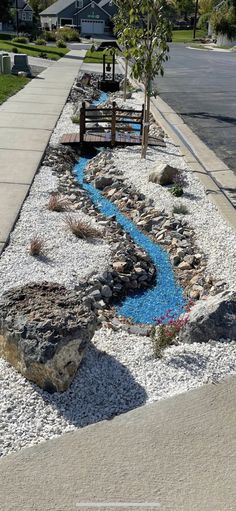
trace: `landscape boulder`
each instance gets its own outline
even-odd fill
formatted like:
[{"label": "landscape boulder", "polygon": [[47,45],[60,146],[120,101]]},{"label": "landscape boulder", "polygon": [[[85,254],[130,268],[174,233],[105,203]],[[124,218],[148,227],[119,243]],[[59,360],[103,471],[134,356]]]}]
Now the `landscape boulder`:
[{"label": "landscape boulder", "polygon": [[57,284],[46,283],[40,284],[33,283],[5,292],[0,301],[0,355],[12,365],[27,378],[48,392],[61,391],[66,390],[72,381],[80,364],[86,344],[93,337],[97,322],[95,314],[83,303],[80,295]]},{"label": "landscape boulder", "polygon": [[112,185],[113,181],[113,178],[111,176],[107,176],[103,175],[103,176],[96,177],[94,183],[96,188],[102,190],[107,186],[108,186]]},{"label": "landscape boulder", "polygon": [[162,185],[168,185],[173,183],[176,176],[180,174],[180,170],[167,164],[161,161],[149,175],[149,181],[155,183]]},{"label": "landscape boulder", "polygon": [[189,317],[189,320],[179,334],[179,340],[183,342],[187,342],[191,343],[196,342],[207,342],[210,340],[218,341],[224,339],[236,340],[236,292],[232,291],[225,291],[214,296],[209,296],[208,300],[202,300],[197,303],[192,310]]}]

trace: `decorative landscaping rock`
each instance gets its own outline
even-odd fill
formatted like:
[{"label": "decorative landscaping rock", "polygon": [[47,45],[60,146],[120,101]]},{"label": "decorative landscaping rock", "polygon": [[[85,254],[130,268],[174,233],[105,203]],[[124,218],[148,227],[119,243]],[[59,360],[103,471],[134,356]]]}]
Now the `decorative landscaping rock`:
[{"label": "decorative landscaping rock", "polygon": [[95,187],[98,189],[102,190],[107,186],[111,185],[113,182],[113,180],[111,176],[100,176],[102,177],[97,177],[95,180]]},{"label": "decorative landscaping rock", "polygon": [[210,339],[216,341],[223,339],[232,340],[236,341],[236,292],[230,291],[225,291],[204,301],[199,301],[190,314],[190,318],[179,335],[179,340],[183,342],[208,342]]},{"label": "decorative landscaping rock", "polygon": [[162,185],[168,185],[173,183],[176,176],[179,175],[180,171],[176,168],[169,165],[165,163],[161,162],[156,166],[155,170],[150,173],[149,177],[149,181],[155,183]]},{"label": "decorative landscaping rock", "polygon": [[81,297],[76,292],[67,290],[57,284],[45,283],[41,284],[31,284],[8,291],[2,297],[0,304],[0,355],[4,358],[26,377],[48,392],[63,391],[67,389],[73,379],[80,364],[87,342],[93,337],[97,323],[95,314],[81,301]]}]

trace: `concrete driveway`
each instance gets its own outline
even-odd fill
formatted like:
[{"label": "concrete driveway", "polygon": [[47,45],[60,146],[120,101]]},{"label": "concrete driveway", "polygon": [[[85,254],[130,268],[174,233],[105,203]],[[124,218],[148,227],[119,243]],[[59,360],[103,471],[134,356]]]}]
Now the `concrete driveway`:
[{"label": "concrete driveway", "polygon": [[164,77],[156,80],[155,84],[162,99],[167,103],[181,116],[184,121],[220,159],[236,173],[236,53],[230,53],[189,49],[183,44],[170,44],[170,60],[166,65]]}]

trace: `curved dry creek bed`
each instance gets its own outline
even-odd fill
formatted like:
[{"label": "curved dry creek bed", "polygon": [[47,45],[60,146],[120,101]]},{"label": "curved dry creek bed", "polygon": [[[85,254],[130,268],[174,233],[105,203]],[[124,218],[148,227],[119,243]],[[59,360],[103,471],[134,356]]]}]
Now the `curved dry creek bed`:
[{"label": "curved dry creek bed", "polygon": [[[114,218],[123,229],[130,235],[131,239],[147,253],[154,264],[157,274],[155,282],[149,290],[134,292],[129,296],[124,299],[122,304],[117,309],[118,315],[128,318],[134,322],[139,323],[154,324],[156,318],[166,314],[170,309],[177,318],[181,314],[184,304],[183,291],[176,281],[171,263],[166,252],[138,229],[134,222],[120,212],[118,208],[109,200],[103,196],[99,190],[89,183],[84,180],[84,176],[88,162],[92,159],[88,156],[81,156],[78,163],[74,169],[74,173],[79,184],[88,194],[93,203],[102,214],[109,218]],[[139,269],[141,273],[140,278],[142,274],[142,268]]]},{"label": "curved dry creek bed", "polygon": [[[157,267],[156,284],[151,288],[152,275],[140,294],[132,293],[123,303],[117,312],[149,323],[165,308],[181,307],[183,303],[183,288],[188,297],[194,290],[194,277],[200,280],[200,295],[217,292],[217,281],[220,275],[212,263],[212,275],[217,277],[216,282],[211,276],[211,268],[206,269],[210,252],[214,252],[214,239],[210,244],[208,259],[195,244],[193,227],[189,227],[187,219],[173,218],[168,208],[172,198],[166,198],[167,213],[160,207],[158,223],[147,233],[148,217],[157,218],[158,209],[148,203],[150,191],[144,181],[146,167],[150,166],[150,159],[141,165],[137,151],[129,149],[109,151],[95,157],[88,164],[85,182],[79,187],[71,173],[74,165],[73,156],[67,166],[71,153],[59,147],[51,147],[22,210],[21,216],[11,237],[11,241],[0,260],[0,280],[5,291],[18,284],[23,285],[30,282],[57,282],[69,289],[85,289],[92,293],[101,275],[105,281],[100,280],[100,289],[105,283],[109,288],[108,275],[113,263],[119,263],[119,250],[113,246],[121,244],[125,257],[135,254],[136,260],[131,271],[136,274],[136,281],[142,274],[142,261],[152,268],[153,247],[157,247]],[[0,358],[0,408],[2,432],[1,437],[3,455],[40,442],[71,430],[109,418],[142,405],[186,391],[208,382],[215,382],[236,371],[236,346],[231,341],[172,345],[165,350],[161,359],[154,359],[152,343],[149,336],[141,335],[139,330],[114,321],[114,313],[110,306],[110,298],[105,296],[97,301],[101,329],[97,329],[74,379],[68,390],[62,393],[49,394],[27,380]],[[71,200],[71,213],[76,217],[90,219],[97,227],[106,229],[107,239],[89,243],[85,240],[79,240],[65,230],[63,213],[48,212],[47,205],[50,193],[57,190]],[[221,232],[225,237],[222,250],[217,246],[217,258],[226,260],[225,245],[229,253],[234,239],[215,209],[203,197],[201,207],[201,226],[212,220],[218,227],[215,237]],[[28,241],[36,231],[39,235],[47,238],[48,262],[36,260],[27,254]],[[174,268],[176,279],[167,252],[174,258],[178,236],[183,240],[185,231],[187,241],[184,250],[190,250],[189,270]],[[51,139],[55,139],[63,134],[66,126],[71,130],[68,104]],[[104,173],[113,176],[111,186],[101,192],[92,183]],[[167,147],[165,156],[160,150],[150,150],[152,167],[157,157],[173,159],[173,146],[171,142]],[[163,286],[165,299],[156,305],[154,315],[152,294],[156,286]],[[200,185],[189,176],[192,195],[201,196],[202,192]],[[222,285],[230,283],[230,256],[224,268]],[[81,159],[75,170],[80,183],[82,179],[82,170],[87,163]],[[166,191],[156,185],[151,191],[157,190],[158,200],[164,202]],[[117,192],[109,195],[119,172],[121,178]],[[148,297],[148,306],[141,309],[140,302]],[[136,218],[133,204],[143,212]],[[117,282],[117,298],[121,290]],[[184,169],[186,163],[178,156]],[[164,233],[160,234],[159,221],[163,229]],[[150,251],[145,259],[144,249]],[[210,230],[202,240],[210,237]],[[98,206],[102,208],[102,213],[98,213]],[[91,198],[96,202],[96,208],[92,203]],[[197,254],[202,257],[193,259]]]}]

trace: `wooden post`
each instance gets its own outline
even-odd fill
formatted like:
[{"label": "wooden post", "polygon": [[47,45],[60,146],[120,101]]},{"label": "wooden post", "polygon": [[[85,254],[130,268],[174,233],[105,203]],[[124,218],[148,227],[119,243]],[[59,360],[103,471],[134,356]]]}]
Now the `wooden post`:
[{"label": "wooden post", "polygon": [[84,101],[80,110],[80,143],[83,144],[84,140],[84,135],[86,131],[86,118],[85,120],[86,112],[86,106]]},{"label": "wooden post", "polygon": [[113,57],[112,61],[113,59],[112,66],[112,79],[114,83],[115,79],[115,53],[114,52]]},{"label": "wooden post", "polygon": [[143,133],[143,129],[144,115],[144,103],[142,106],[141,120],[140,125],[140,135],[141,137]]},{"label": "wooden post", "polygon": [[106,57],[104,52],[103,57],[103,81],[105,81],[106,75],[106,68],[105,70],[106,66]]},{"label": "wooden post", "polygon": [[113,102],[112,105],[112,113],[111,130],[111,145],[114,146],[116,141],[116,102]]}]

